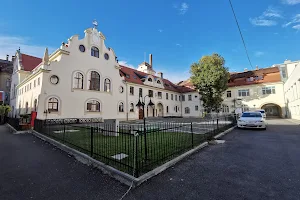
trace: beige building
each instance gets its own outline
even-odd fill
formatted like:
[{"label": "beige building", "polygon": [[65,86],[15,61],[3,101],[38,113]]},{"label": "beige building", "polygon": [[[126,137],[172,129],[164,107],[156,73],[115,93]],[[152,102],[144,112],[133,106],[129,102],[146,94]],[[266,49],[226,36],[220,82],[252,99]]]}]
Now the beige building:
[{"label": "beige building", "polygon": [[4,104],[5,103],[9,104],[10,94],[11,79],[12,69],[12,62],[13,61],[9,60],[9,56],[7,55],[6,59],[0,59],[0,90],[3,95],[0,96],[2,96],[0,100],[1,102],[2,100]]}]

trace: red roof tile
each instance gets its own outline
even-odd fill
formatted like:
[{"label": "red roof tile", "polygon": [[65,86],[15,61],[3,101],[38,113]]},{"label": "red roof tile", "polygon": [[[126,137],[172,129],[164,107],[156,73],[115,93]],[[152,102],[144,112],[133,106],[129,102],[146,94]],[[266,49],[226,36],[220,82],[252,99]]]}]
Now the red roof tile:
[{"label": "red roof tile", "polygon": [[32,70],[42,62],[42,60],[43,59],[39,58],[25,54],[22,53],[21,56],[22,60],[22,64],[24,71],[30,71]]},{"label": "red roof tile", "polygon": [[[144,85],[142,79],[145,78],[150,75],[146,73],[138,71],[138,70],[123,66],[119,65],[121,66],[120,73],[121,76],[124,76],[126,81],[137,84]],[[189,92],[193,92],[196,91],[192,89],[184,86],[179,86],[166,79],[163,79],[164,89],[176,92],[183,93]],[[159,78],[157,76],[151,75],[155,78]]]}]

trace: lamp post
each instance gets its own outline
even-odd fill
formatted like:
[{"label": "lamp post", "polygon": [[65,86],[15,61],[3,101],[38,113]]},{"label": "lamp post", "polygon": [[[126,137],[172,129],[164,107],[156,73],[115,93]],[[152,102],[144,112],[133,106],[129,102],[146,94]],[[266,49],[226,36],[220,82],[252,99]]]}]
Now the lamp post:
[{"label": "lamp post", "polygon": [[144,98],[140,97],[139,96],[139,100],[137,104],[136,105],[139,109],[142,108],[143,110],[143,123],[144,129],[143,127],[144,134],[144,138],[145,154],[145,160],[149,159],[148,158],[147,153],[147,136],[146,131],[145,110],[145,98],[148,97],[150,98],[150,100],[147,106],[148,108],[148,106],[153,107],[154,105],[152,101],[151,102],[151,97],[148,96],[150,95],[146,95]]}]

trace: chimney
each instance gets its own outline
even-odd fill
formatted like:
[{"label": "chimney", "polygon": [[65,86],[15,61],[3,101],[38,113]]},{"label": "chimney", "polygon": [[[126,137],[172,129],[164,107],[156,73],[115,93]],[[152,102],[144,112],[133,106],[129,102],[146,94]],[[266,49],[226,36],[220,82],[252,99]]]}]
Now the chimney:
[{"label": "chimney", "polygon": [[8,62],[9,56],[9,55],[6,55],[6,59]]},{"label": "chimney", "polygon": [[161,72],[159,72],[158,71],[157,76],[163,79],[163,73]]},{"label": "chimney", "polygon": [[152,54],[149,54],[149,63],[152,68]]},{"label": "chimney", "polygon": [[259,70],[259,68],[256,64],[256,70]]},{"label": "chimney", "polygon": [[244,68],[244,72],[247,72],[249,70],[246,68]]},{"label": "chimney", "polygon": [[15,56],[12,56],[12,63],[15,59]]}]

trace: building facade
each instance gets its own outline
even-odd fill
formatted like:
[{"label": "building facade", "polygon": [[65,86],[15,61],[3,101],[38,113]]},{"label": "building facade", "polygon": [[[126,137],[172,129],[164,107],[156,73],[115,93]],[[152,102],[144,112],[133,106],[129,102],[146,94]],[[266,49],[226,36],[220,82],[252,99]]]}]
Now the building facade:
[{"label": "building facade", "polygon": [[0,59],[0,88],[1,96],[0,103],[9,104],[10,96],[11,81],[12,69],[12,60],[9,60],[9,54],[8,56],[7,54],[6,59]]},{"label": "building facade", "polygon": [[284,63],[276,65],[281,68],[282,74],[284,81],[284,94],[286,109],[287,107],[286,116],[289,118],[300,120],[300,61],[294,61],[286,60]]},{"label": "building facade", "polygon": [[142,109],[135,107],[139,100],[144,100],[147,106],[150,100],[155,104],[152,107],[146,106],[145,111],[145,117],[178,116],[186,116],[188,117],[200,115],[200,96],[194,89],[174,84],[164,78],[162,73],[156,73],[153,68],[152,61],[152,54],[148,63],[144,61],[137,70],[119,65],[116,55],[112,48],[106,47],[105,43],[106,37],[94,27],[84,30],[85,35],[81,40],[78,35],[72,36],[49,56],[47,48],[42,59],[30,56],[17,51],[13,66],[13,70],[11,90],[12,96],[11,95],[12,116],[18,116],[36,111],[38,119],[79,118],[95,118],[128,120],[141,118],[143,113]]}]

